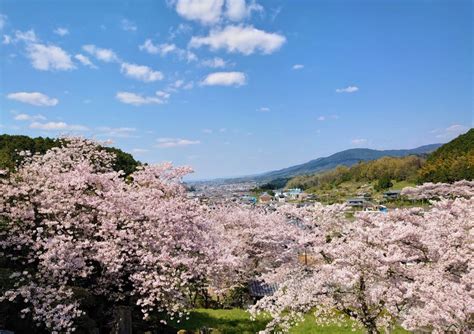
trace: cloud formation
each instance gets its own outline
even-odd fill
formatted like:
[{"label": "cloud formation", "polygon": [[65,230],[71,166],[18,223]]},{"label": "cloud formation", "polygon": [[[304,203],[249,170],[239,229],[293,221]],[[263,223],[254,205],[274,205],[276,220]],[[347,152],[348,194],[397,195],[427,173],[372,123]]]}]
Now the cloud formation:
[{"label": "cloud formation", "polygon": [[220,19],[224,2],[224,0],[208,0],[204,1],[200,0],[176,0],[176,10],[179,15],[186,19],[191,20],[197,21],[203,24],[212,24],[217,23]]},{"label": "cloud formation", "polygon": [[351,142],[352,145],[362,145],[367,143],[367,139],[361,138],[355,138],[357,139],[352,139]]},{"label": "cloud formation", "polygon": [[0,14],[0,30],[1,30],[5,27],[7,20],[7,16],[3,14]]},{"label": "cloud formation", "polygon": [[151,68],[147,66],[128,63],[122,63],[121,68],[121,73],[130,78],[145,82],[152,82],[164,79],[163,73],[159,71],[155,71],[151,69]]},{"label": "cloud formation", "polygon": [[300,64],[296,64],[292,66],[292,69],[295,70],[300,70],[304,68],[304,65]]},{"label": "cloud formation", "polygon": [[175,54],[181,59],[183,59],[189,62],[196,61],[198,57],[194,53],[188,50],[181,49],[174,44],[165,43],[159,44],[154,44],[151,39],[146,39],[143,44],[139,45],[139,49],[148,53],[153,54],[158,54],[164,57],[170,54]]},{"label": "cloud formation", "polygon": [[225,60],[219,57],[213,57],[215,58],[207,59],[204,60],[200,63],[204,66],[212,68],[222,68],[226,67],[227,63]]},{"label": "cloud formation", "polygon": [[56,106],[59,102],[59,100],[55,98],[51,98],[43,93],[37,92],[18,92],[16,93],[11,93],[7,95],[8,100],[9,99],[36,106]]},{"label": "cloud formation", "polygon": [[69,34],[69,30],[67,28],[59,27],[57,28],[53,31],[53,32],[58,35],[60,36],[64,36]]},{"label": "cloud formation", "polygon": [[32,122],[29,127],[32,129],[35,129],[47,131],[86,131],[90,130],[86,127],[81,125],[71,125],[64,122],[46,122],[48,123]]},{"label": "cloud formation", "polygon": [[340,88],[336,89],[336,92],[339,93],[353,93],[358,91],[360,89],[356,86],[349,86],[345,88]]},{"label": "cloud formation", "polygon": [[121,22],[121,28],[125,31],[133,31],[131,32],[137,31],[137,26],[131,21],[127,19],[122,19]]},{"label": "cloud formation", "polygon": [[96,66],[95,66],[87,56],[81,54],[77,54],[73,57],[77,60],[83,65],[88,67],[96,69],[98,67]]},{"label": "cloud formation", "polygon": [[70,55],[60,47],[53,45],[46,45],[37,43],[33,43],[28,45],[26,49],[28,58],[30,58],[32,66],[36,69],[44,71],[52,70],[56,70],[61,71],[74,69],[75,67]]},{"label": "cloud formation", "polygon": [[286,41],[285,36],[275,33],[269,33],[255,28],[251,26],[230,25],[222,29],[212,29],[208,36],[194,36],[189,43],[189,46],[193,48],[198,48],[204,46],[208,46],[211,50],[216,51],[222,49],[232,53],[240,53],[246,55],[250,55],[256,52],[264,54],[270,54],[278,50]]},{"label": "cloud formation", "polygon": [[445,140],[454,138],[462,134],[468,130],[470,129],[466,126],[459,124],[454,124],[444,129],[438,129],[431,131],[431,132],[436,134],[436,138],[443,139]]},{"label": "cloud formation", "polygon": [[126,127],[115,127],[117,128],[102,126],[104,127],[99,127],[95,130],[102,132],[98,135],[103,136],[113,137],[122,138],[126,138],[131,137],[134,132],[136,131],[136,128]]},{"label": "cloud formation", "polygon": [[20,121],[31,121],[42,120],[46,120],[46,116],[45,118],[44,116],[39,114],[37,115],[30,115],[22,113],[21,114],[17,114],[14,118],[15,120]]},{"label": "cloud formation", "polygon": [[238,22],[250,17],[253,12],[263,12],[264,8],[254,0],[249,0],[248,2],[245,0],[205,0],[174,0],[172,3],[179,15],[186,19],[196,21],[205,25],[212,25],[227,20]]},{"label": "cloud formation", "polygon": [[157,147],[162,148],[182,147],[185,146],[200,144],[200,140],[193,140],[178,138],[161,138],[157,139]]},{"label": "cloud formation", "polygon": [[119,101],[123,103],[132,105],[137,106],[153,104],[162,104],[164,103],[163,99],[160,98],[156,96],[145,96],[130,92],[117,92],[116,97]]},{"label": "cloud formation", "polygon": [[94,56],[96,58],[102,61],[107,62],[118,62],[119,58],[114,51],[110,49],[98,48],[97,46],[90,44],[82,46],[83,50]]},{"label": "cloud formation", "polygon": [[208,75],[201,83],[202,85],[207,86],[241,86],[246,84],[246,75],[241,72],[215,72]]},{"label": "cloud formation", "polygon": [[251,1],[247,4],[245,0],[226,0],[226,9],[225,13],[227,18],[233,21],[240,21],[246,18],[251,16],[252,12],[263,12],[264,8],[255,1]]}]

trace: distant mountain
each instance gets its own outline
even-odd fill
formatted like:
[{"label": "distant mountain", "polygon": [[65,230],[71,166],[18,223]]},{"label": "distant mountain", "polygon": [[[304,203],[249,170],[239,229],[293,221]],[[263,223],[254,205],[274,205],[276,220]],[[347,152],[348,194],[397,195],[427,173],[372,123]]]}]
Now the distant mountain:
[{"label": "distant mountain", "polygon": [[425,155],[432,152],[443,144],[431,144],[412,149],[390,150],[377,150],[362,148],[350,149],[336,153],[327,157],[318,158],[305,163],[278,170],[272,171],[257,175],[237,178],[233,179],[226,179],[225,182],[241,182],[248,181],[263,182],[269,182],[276,179],[287,179],[298,175],[311,174],[318,172],[326,171],[334,168],[340,165],[351,166],[361,161],[366,161],[375,160],[385,156],[398,157],[402,157],[410,155]]}]

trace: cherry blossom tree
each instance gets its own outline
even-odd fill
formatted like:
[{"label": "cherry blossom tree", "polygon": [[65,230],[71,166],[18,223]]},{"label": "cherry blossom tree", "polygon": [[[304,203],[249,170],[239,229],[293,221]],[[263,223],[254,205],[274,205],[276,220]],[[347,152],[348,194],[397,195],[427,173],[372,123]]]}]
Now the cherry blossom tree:
[{"label": "cherry blossom tree", "polygon": [[262,274],[270,272],[274,268],[289,264],[297,260],[299,230],[295,225],[290,223],[286,217],[279,212],[267,212],[262,208],[237,205],[233,203],[227,203],[209,209],[208,216],[209,223],[212,228],[212,234],[218,238],[220,246],[220,261],[224,261],[220,267],[228,269],[213,275],[215,281],[213,285],[225,291],[230,288],[247,284],[251,280],[259,280]]},{"label": "cherry blossom tree", "polygon": [[23,304],[22,314],[29,315],[52,332],[71,333],[75,328],[74,323],[83,313],[74,292],[78,288],[87,289],[88,293],[105,298],[115,305],[137,305],[146,319],[154,312],[163,312],[173,316],[182,316],[186,306],[185,290],[188,286],[206,278],[214,269],[218,271],[218,249],[213,239],[204,213],[199,204],[186,198],[185,188],[180,183],[181,177],[190,172],[189,168],[174,168],[168,163],[155,166],[143,166],[125,179],[123,173],[112,171],[113,155],[103,150],[95,142],[74,138],[65,138],[63,147],[50,149],[46,154],[26,157],[17,171],[10,174],[3,172],[0,181],[0,220],[1,224],[0,245],[2,253],[14,270],[10,278],[15,282],[14,287],[3,292],[2,300]]},{"label": "cherry blossom tree", "polygon": [[452,198],[457,197],[465,197],[469,198],[474,196],[474,180],[460,180],[462,181],[457,181],[451,184],[447,183],[433,183],[429,182],[415,187],[406,187],[402,189],[401,195],[406,197],[410,199],[416,199],[420,200],[427,199]]},{"label": "cherry blossom tree", "polygon": [[390,330],[397,322],[409,330],[423,330],[440,333],[451,332],[467,332],[472,324],[474,302],[472,292],[473,277],[472,254],[472,237],[474,221],[474,199],[458,198],[438,201],[430,210],[414,209],[393,210],[387,214],[361,212],[354,221],[346,220],[339,212],[340,207],[325,207],[318,205],[312,208],[292,209],[293,215],[298,216],[305,226],[306,235],[301,240],[311,254],[312,260],[310,264],[293,262],[293,266],[283,266],[267,276],[267,281],[279,283],[280,288],[274,295],[263,298],[251,310],[254,315],[260,312],[269,312],[274,319],[267,326],[268,333],[276,329],[287,330],[309,312],[314,312],[318,323],[339,322],[346,317],[352,318],[357,326],[362,326],[369,333],[378,333],[384,330]]}]

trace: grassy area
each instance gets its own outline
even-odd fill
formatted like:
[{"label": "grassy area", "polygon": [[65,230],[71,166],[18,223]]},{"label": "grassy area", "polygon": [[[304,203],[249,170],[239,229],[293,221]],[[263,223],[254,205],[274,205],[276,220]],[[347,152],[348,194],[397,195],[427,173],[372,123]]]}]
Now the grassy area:
[{"label": "grassy area", "polygon": [[189,320],[183,320],[178,324],[174,323],[174,327],[179,329],[192,330],[198,330],[204,328],[212,328],[220,331],[216,333],[228,334],[226,333],[235,334],[240,333],[245,334],[256,333],[261,330],[264,329],[268,319],[264,318],[258,319],[256,321],[252,321],[248,312],[242,309],[231,309],[227,310],[217,309],[218,310],[210,309],[195,309],[190,315]]},{"label": "grassy area", "polygon": [[[268,318],[262,317],[253,322],[250,318],[249,313],[241,309],[220,310],[206,309],[197,309],[190,313],[190,320],[184,320],[179,324],[173,324],[176,328],[188,330],[196,330],[204,328],[210,328],[217,329],[216,334],[246,334],[255,333],[265,328]],[[352,333],[365,333],[362,330],[352,331],[350,320],[340,326],[336,325],[320,326],[315,324],[315,320],[313,315],[307,315],[304,321],[293,328],[290,332],[292,334],[333,333],[337,334]],[[397,334],[410,333],[398,327],[393,333]]]},{"label": "grassy area", "polygon": [[394,180],[392,180],[393,186],[389,189],[394,190],[401,190],[406,187],[413,187],[417,185],[413,182],[407,181],[400,181],[398,182]]}]

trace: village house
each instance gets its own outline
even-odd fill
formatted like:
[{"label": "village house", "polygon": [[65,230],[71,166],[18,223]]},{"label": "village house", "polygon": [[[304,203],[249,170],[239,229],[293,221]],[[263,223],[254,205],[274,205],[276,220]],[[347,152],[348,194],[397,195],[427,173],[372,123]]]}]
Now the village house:
[{"label": "village house", "polygon": [[268,203],[272,201],[273,197],[271,196],[267,193],[263,193],[259,198],[260,203]]}]

